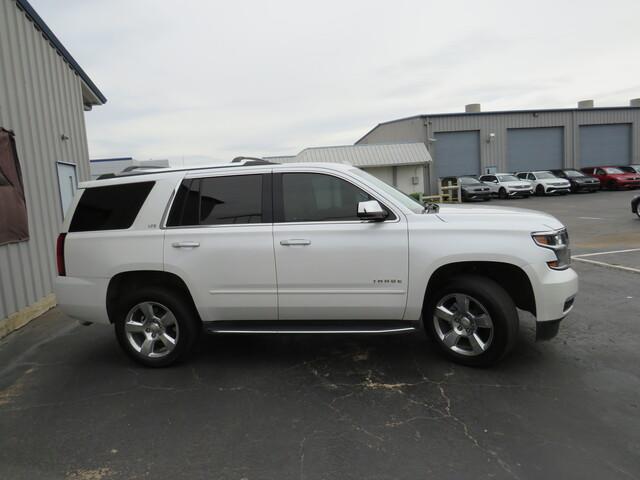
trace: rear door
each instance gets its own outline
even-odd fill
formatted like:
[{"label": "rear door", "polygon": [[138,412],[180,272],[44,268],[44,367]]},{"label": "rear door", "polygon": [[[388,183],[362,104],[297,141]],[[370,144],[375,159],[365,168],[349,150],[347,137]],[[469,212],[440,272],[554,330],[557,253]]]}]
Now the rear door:
[{"label": "rear door", "polygon": [[274,243],[277,269],[279,318],[283,320],[402,319],[406,303],[408,274],[408,236],[406,219],[403,214],[380,202],[389,212],[388,220],[381,222],[360,221],[357,216],[358,202],[375,199],[375,192],[366,190],[366,186],[356,186],[349,177],[341,177],[336,172],[307,171],[274,174]]},{"label": "rear door", "polygon": [[164,248],[165,269],[183,278],[193,295],[204,321],[227,320],[273,320],[277,318],[277,299],[271,211],[271,173],[266,173],[234,174],[189,178],[185,179],[180,186],[167,220]]}]

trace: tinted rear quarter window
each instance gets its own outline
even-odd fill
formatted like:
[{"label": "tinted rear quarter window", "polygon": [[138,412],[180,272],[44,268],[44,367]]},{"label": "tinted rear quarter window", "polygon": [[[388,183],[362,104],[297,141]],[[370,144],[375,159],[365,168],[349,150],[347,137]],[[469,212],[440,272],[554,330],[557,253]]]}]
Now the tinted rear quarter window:
[{"label": "tinted rear quarter window", "polygon": [[83,192],[71,221],[69,232],[75,232],[126,229],[131,226],[153,186],[154,182],[133,183],[87,188]]}]

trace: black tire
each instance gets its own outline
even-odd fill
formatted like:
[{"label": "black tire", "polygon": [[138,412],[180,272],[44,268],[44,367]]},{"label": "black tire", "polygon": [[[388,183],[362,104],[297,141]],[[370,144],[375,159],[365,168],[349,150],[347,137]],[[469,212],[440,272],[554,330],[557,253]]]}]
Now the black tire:
[{"label": "black tire", "polygon": [[501,199],[507,199],[508,197],[505,187],[504,189],[503,187],[499,189],[498,196]]},{"label": "black tire", "polygon": [[[116,310],[116,317],[114,321],[116,336],[121,347],[130,358],[143,365],[150,367],[165,367],[185,359],[202,332],[202,326],[194,307],[182,294],[160,287],[149,286],[126,294],[120,301]],[[128,338],[125,323],[130,313],[137,306],[146,302],[155,304],[156,311],[165,308],[175,317],[176,326],[173,331],[177,331],[175,345],[171,351],[163,356],[153,358],[144,355],[135,349]],[[140,335],[147,335],[141,331]],[[160,340],[154,340],[157,344]]]},{"label": "black tire", "polygon": [[543,186],[542,185],[538,185],[536,188],[535,193],[537,196],[541,196],[545,195],[545,190]]},{"label": "black tire", "polygon": [[[443,354],[451,360],[457,363],[473,367],[489,367],[505,357],[514,346],[519,328],[519,321],[516,307],[511,297],[502,287],[492,280],[480,275],[465,274],[453,278],[426,299],[423,311],[423,322],[425,330],[432,341]],[[439,303],[453,294],[460,294],[467,295],[480,304],[487,312],[493,325],[491,340],[486,350],[482,353],[473,356],[458,353],[446,345],[436,329],[435,310]]]},{"label": "black tire", "polygon": [[609,181],[607,184],[607,188],[610,190],[616,190],[616,183],[613,181]]}]

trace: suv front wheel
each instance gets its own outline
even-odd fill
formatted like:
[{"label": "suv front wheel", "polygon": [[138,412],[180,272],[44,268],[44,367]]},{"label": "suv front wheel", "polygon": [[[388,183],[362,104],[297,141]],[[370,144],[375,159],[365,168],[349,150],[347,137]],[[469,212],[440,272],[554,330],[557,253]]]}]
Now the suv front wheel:
[{"label": "suv front wheel", "polygon": [[518,316],[514,302],[505,290],[491,279],[476,275],[461,275],[451,279],[428,299],[423,310],[423,319],[425,330],[440,350],[453,361],[469,366],[484,367],[494,364],[506,355],[514,345],[517,335],[519,324]]},{"label": "suv front wheel", "polygon": [[179,361],[187,355],[200,334],[201,326],[189,303],[160,287],[148,287],[135,291],[125,297],[119,304],[115,327],[116,335],[120,345],[127,354],[136,361],[146,366],[155,367],[164,367]]}]

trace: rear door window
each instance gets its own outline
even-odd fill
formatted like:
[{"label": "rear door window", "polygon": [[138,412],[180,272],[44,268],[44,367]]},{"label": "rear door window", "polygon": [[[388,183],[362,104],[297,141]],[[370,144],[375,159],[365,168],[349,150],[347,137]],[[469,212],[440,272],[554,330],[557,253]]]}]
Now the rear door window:
[{"label": "rear door window", "polygon": [[[265,203],[264,175],[260,174],[250,175],[224,176],[184,180],[180,186],[167,221],[168,227],[183,226],[225,225],[236,224],[269,223],[270,219],[265,218]],[[266,175],[268,181],[271,175]],[[268,202],[270,207],[270,196]]]},{"label": "rear door window", "polygon": [[126,229],[132,225],[155,182],[142,182],[87,188],[83,192],[71,221],[69,232],[75,232]]}]

